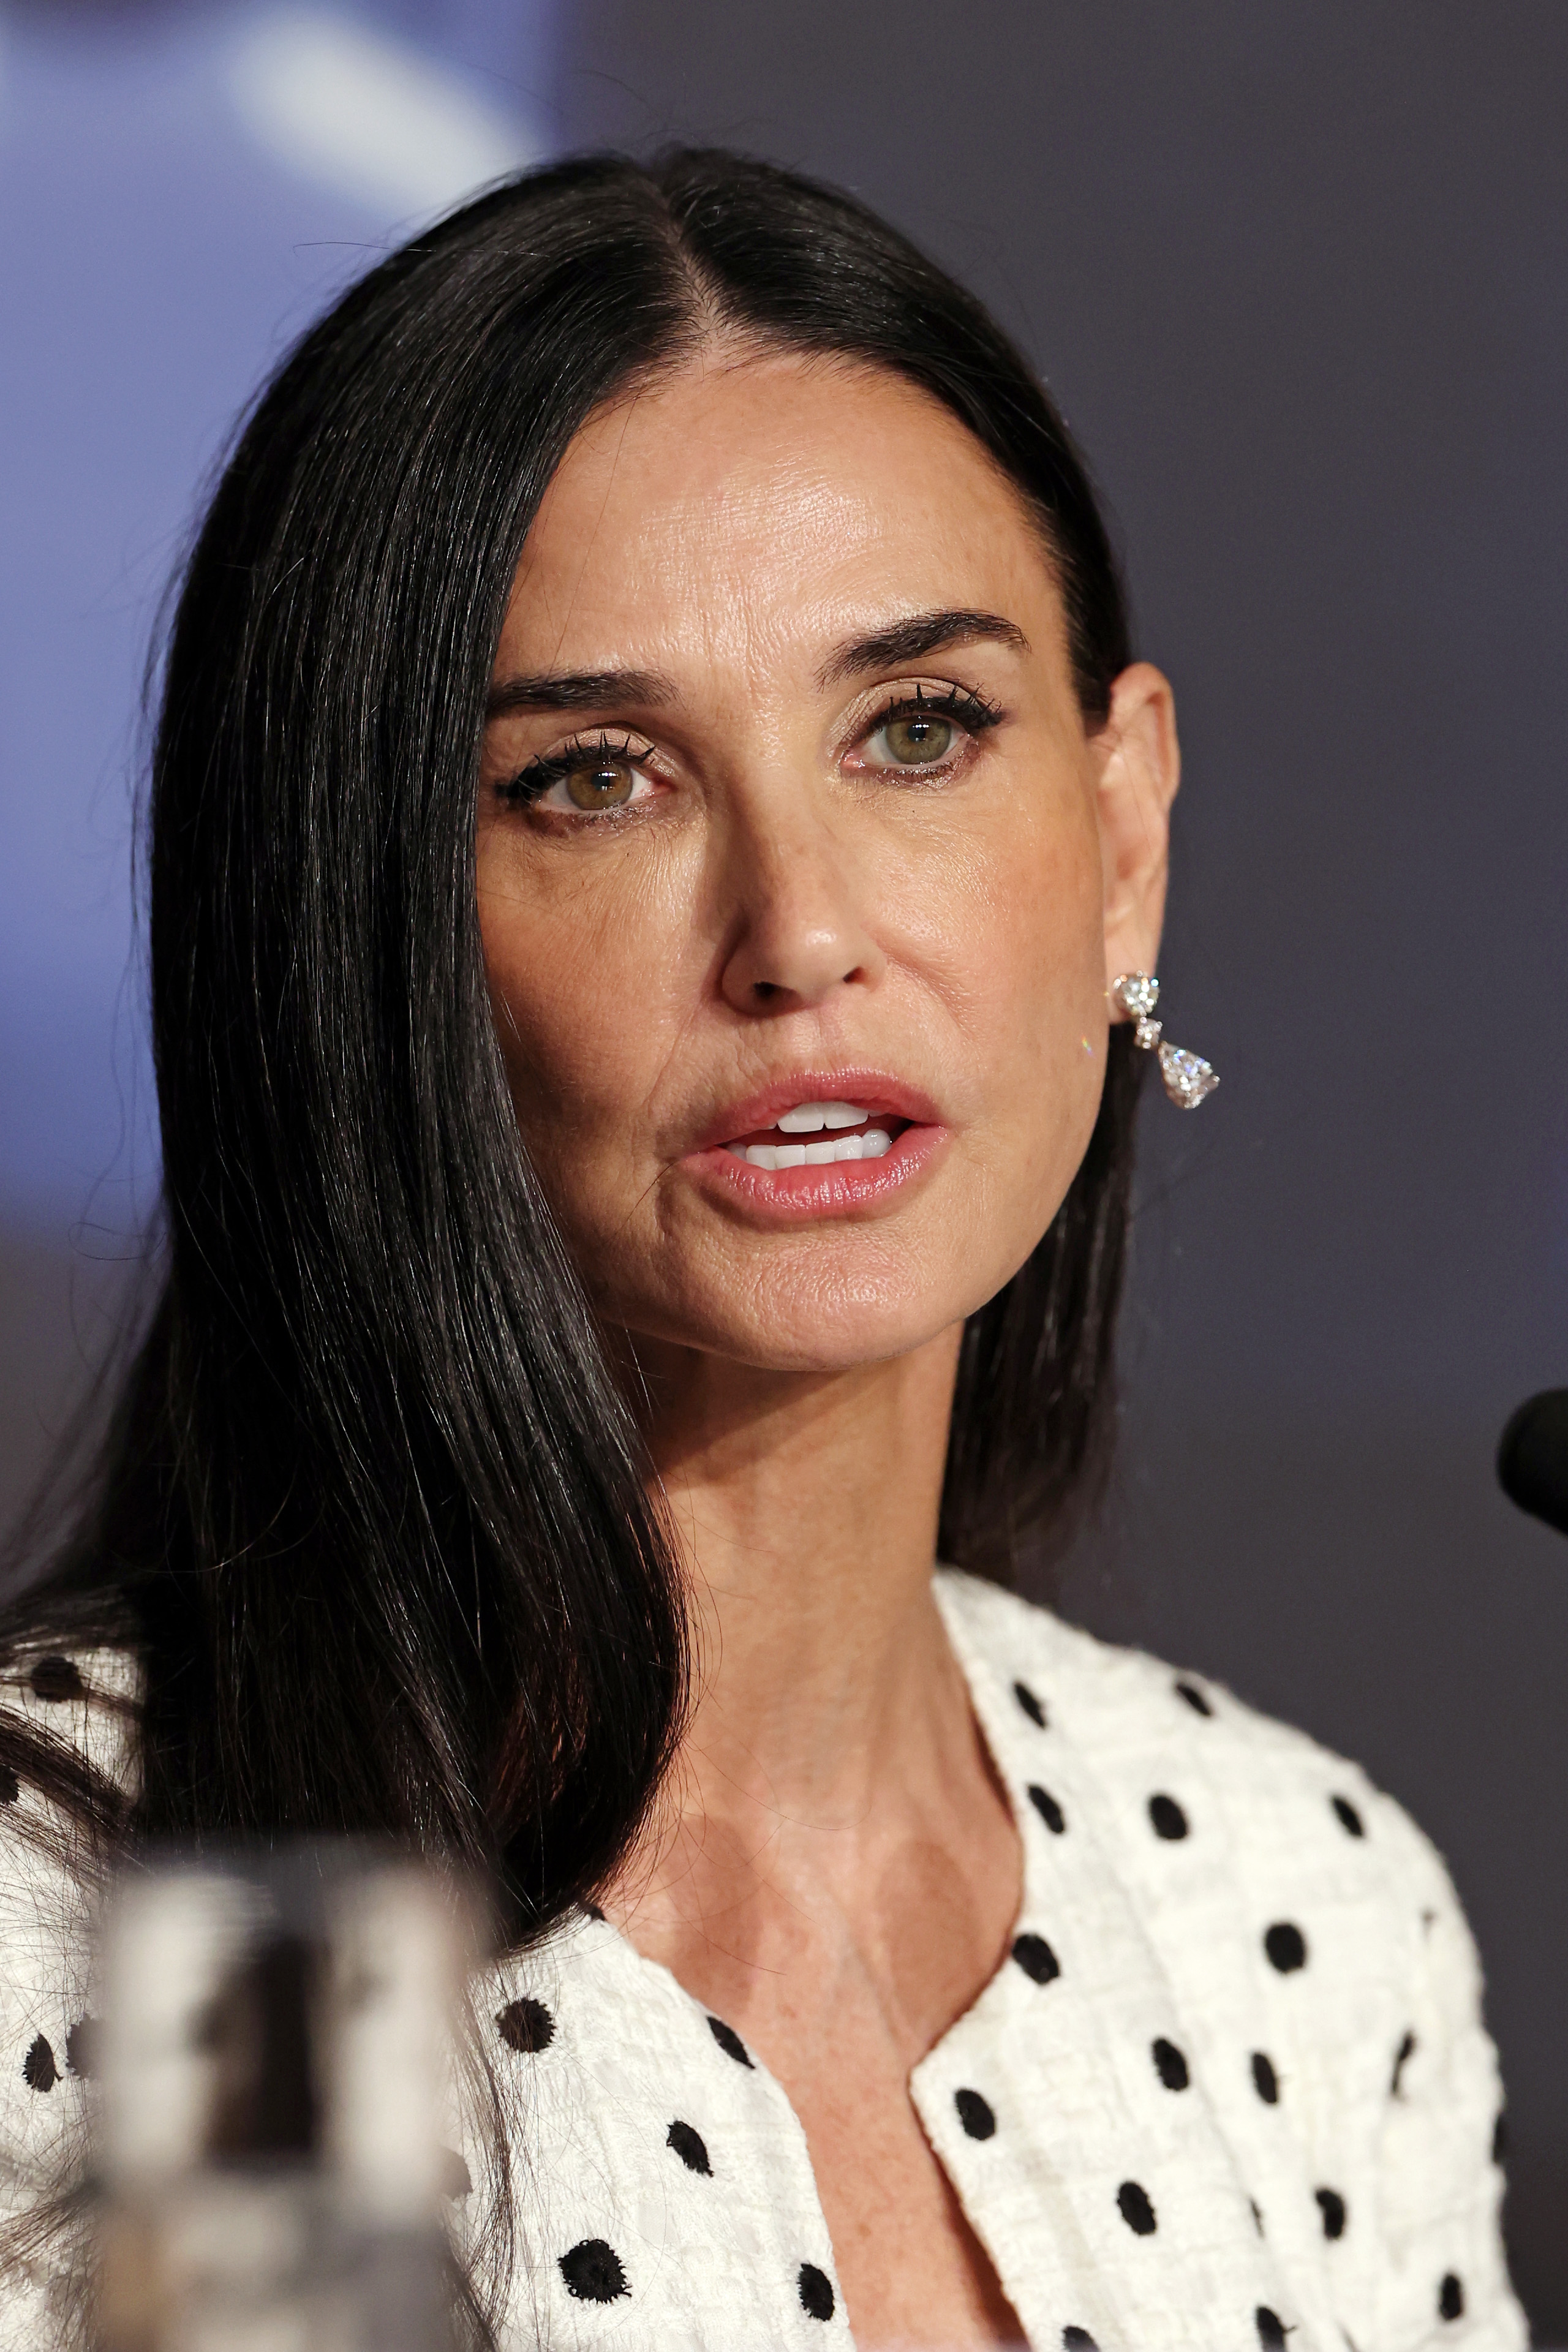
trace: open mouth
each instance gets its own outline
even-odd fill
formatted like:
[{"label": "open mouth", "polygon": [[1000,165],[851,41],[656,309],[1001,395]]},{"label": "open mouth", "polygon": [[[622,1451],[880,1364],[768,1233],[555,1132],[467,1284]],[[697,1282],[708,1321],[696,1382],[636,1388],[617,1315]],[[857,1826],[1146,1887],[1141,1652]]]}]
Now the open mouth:
[{"label": "open mouth", "polygon": [[773,1171],[879,1159],[888,1154],[910,1120],[847,1101],[802,1102],[782,1112],[772,1126],[752,1130],[726,1141],[722,1149],[754,1168]]},{"label": "open mouth", "polygon": [[939,1161],[949,1141],[949,1129],[936,1102],[900,1076],[865,1067],[799,1071],[721,1111],[680,1163],[698,1182],[742,1219],[769,1226],[843,1215],[881,1216]]}]

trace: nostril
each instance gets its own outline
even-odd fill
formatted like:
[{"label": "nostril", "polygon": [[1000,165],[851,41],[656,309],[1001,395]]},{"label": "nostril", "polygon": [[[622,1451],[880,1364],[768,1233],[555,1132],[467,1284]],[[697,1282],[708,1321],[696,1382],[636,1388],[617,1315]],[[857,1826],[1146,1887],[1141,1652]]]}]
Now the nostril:
[{"label": "nostril", "polygon": [[768,1001],[779,992],[779,984],[763,980],[752,982],[753,993],[761,1001]]}]

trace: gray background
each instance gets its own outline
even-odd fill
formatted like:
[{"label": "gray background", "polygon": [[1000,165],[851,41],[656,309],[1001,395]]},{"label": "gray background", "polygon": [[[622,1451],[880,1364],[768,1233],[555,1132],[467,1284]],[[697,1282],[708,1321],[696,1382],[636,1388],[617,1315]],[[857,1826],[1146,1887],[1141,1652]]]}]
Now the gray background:
[{"label": "gray background", "polygon": [[[1568,263],[1568,11],[1545,0],[1193,4],[993,0],[967,7],[827,0],[572,0],[548,57],[505,5],[393,0],[377,14],[531,108],[552,146],[696,137],[739,145],[848,183],[975,286],[1042,366],[1092,458],[1128,561],[1142,649],[1175,677],[1187,756],[1164,973],[1171,1034],[1216,1061],[1224,1088],[1194,1119],[1150,1102],[1127,1348],[1126,1443],[1109,1512],[1065,1571],[1063,1603],[1085,1622],[1204,1669],[1366,1762],[1444,1847],[1482,1945],[1510,2095],[1511,2257],[1538,2331],[1568,2337],[1567,1726],[1568,1545],[1514,1515],[1494,1492],[1490,1457],[1505,1413],[1532,1388],[1568,1382],[1568,1115],[1559,971],[1568,838],[1561,772]],[[70,1286],[89,1313],[102,1273],[65,1252],[66,1218],[31,1215],[0,1250],[0,1426],[14,1494],[71,1357]]]}]

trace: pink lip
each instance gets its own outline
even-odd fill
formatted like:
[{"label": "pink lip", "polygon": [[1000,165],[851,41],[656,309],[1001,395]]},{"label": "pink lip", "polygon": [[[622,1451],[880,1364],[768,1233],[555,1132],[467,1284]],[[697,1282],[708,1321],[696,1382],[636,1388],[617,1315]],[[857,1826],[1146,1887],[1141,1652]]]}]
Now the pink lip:
[{"label": "pink lip", "polygon": [[[789,1223],[876,1208],[890,1200],[935,1162],[950,1133],[929,1097],[884,1073],[840,1070],[829,1073],[807,1073],[782,1081],[725,1111],[708,1131],[705,1139],[680,1164],[707,1188],[711,1188],[757,1223]],[[770,1171],[758,1168],[724,1148],[729,1142],[773,1126],[782,1112],[806,1101],[847,1101],[877,1116],[910,1121],[881,1159]]]},{"label": "pink lip", "polygon": [[931,1097],[885,1073],[859,1070],[795,1074],[725,1110],[704,1133],[694,1151],[703,1152],[773,1125],[781,1114],[799,1104],[812,1102],[849,1102],[872,1113],[905,1118],[917,1126],[941,1127],[941,1116]]}]

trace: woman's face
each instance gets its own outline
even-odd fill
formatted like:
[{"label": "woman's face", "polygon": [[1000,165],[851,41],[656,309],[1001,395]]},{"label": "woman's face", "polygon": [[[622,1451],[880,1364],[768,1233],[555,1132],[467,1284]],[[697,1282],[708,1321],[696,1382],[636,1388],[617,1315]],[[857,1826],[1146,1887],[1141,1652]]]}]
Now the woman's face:
[{"label": "woman's face", "polygon": [[489,984],[522,1138],[601,1315],[637,1334],[763,1367],[833,1370],[902,1354],[964,1318],[1019,1268],[1058,1208],[1090,1136],[1105,1067],[1108,978],[1154,963],[1176,751],[1165,682],[1142,664],[1119,680],[1110,727],[1087,739],[1069,674],[1061,604],[1046,553],[1013,488],[943,407],[900,379],[866,367],[722,349],[592,418],[568,450],[529,537],[502,633],[483,758],[478,831],[479,904]]}]

